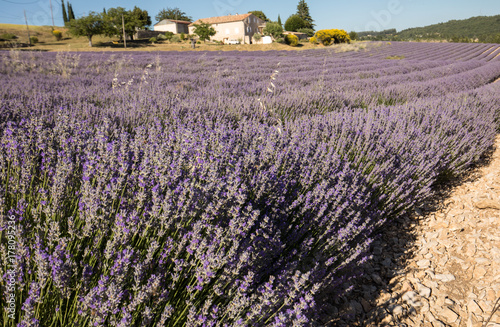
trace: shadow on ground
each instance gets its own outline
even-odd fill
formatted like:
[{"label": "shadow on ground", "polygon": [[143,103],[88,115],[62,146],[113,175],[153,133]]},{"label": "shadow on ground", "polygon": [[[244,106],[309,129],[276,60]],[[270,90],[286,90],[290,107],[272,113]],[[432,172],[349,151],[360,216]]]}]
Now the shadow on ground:
[{"label": "shadow on ground", "polygon": [[[150,41],[146,39],[142,39],[138,40],[127,40],[126,43],[126,47],[129,48],[140,48],[151,47],[152,45]],[[94,47],[99,48],[124,48],[124,43],[122,42],[99,42],[94,45]]]},{"label": "shadow on ground", "polygon": [[[397,294],[404,294],[409,285],[405,284],[403,277],[414,269],[409,264],[415,256],[415,243],[418,238],[417,228],[425,216],[444,208],[444,203],[455,187],[466,182],[472,182],[478,179],[478,169],[487,165],[492,161],[493,147],[480,158],[479,162],[462,175],[436,187],[436,197],[422,204],[412,212],[398,217],[385,225],[378,233],[378,237],[371,247],[371,259],[356,268],[358,277],[351,285],[353,289],[345,296],[339,297],[332,294],[323,294],[319,296],[325,300],[320,313],[320,318],[316,326],[361,326],[365,327],[386,326],[411,327],[401,322],[415,314],[414,309],[408,310],[400,304],[404,302],[400,295],[396,295],[395,291],[402,291]],[[421,269],[419,273],[424,273]]]}]

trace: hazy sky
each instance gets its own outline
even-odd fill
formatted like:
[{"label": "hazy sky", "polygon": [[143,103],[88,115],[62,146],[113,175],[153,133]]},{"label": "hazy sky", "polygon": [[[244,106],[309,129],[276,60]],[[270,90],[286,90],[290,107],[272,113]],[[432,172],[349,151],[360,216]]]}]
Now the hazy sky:
[{"label": "hazy sky", "polygon": [[[333,28],[339,28],[349,31],[382,30],[395,27],[398,31],[406,28],[422,26],[447,21],[453,19],[463,19],[475,16],[490,16],[500,14],[500,0],[370,0],[333,1],[315,0],[306,0],[312,17],[315,21],[316,29]],[[272,20],[276,20],[279,14],[283,23],[292,14],[296,12],[298,0],[291,1],[279,0],[211,0],[181,1],[177,0],[167,1],[156,0],[152,1],[124,0],[103,1],[93,0],[70,0],[76,16],[84,15],[91,11],[101,12],[103,8],[122,7],[130,10],[135,6],[147,10],[154,23],[156,14],[163,8],[172,7],[178,7],[194,19],[233,14],[241,14],[253,10],[261,10]],[[29,25],[52,25],[52,20],[50,12],[50,1],[52,1],[55,25],[62,26],[62,17],[61,0],[0,0],[0,23],[24,24],[23,10],[26,10]]]}]

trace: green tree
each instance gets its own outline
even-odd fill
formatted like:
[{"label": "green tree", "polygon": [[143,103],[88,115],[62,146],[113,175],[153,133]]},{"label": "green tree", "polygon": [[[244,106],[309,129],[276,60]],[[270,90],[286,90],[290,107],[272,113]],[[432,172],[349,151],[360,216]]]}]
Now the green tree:
[{"label": "green tree", "polygon": [[261,19],[265,21],[266,22],[270,21],[267,17],[262,11],[258,10],[253,10],[255,11],[249,11],[249,13],[251,13]]},{"label": "green tree", "polygon": [[63,21],[65,23],[69,21],[66,10],[64,3],[64,0],[61,1],[62,5],[62,9]]},{"label": "green tree", "polygon": [[284,26],[283,25],[279,14],[278,16],[277,22],[280,26]]},{"label": "green tree", "polygon": [[92,47],[92,37],[96,35],[100,35],[105,34],[106,28],[106,23],[102,15],[94,12],[90,12],[87,16],[84,16],[77,19],[73,19],[66,23],[66,27],[68,28],[70,34],[78,37],[83,36],[87,37],[89,42],[89,46]]},{"label": "green tree", "polygon": [[130,23],[129,14],[124,7],[117,7],[115,8],[109,8],[106,14],[102,16],[106,22],[105,27],[104,34],[109,37],[118,36],[121,42],[123,40],[122,19],[123,14],[124,21],[125,33],[128,35],[133,29]]},{"label": "green tree", "polygon": [[305,33],[308,37],[312,37],[314,34],[315,33],[313,29],[309,28],[301,28],[296,31],[298,32]]},{"label": "green tree", "polygon": [[149,26],[151,26],[152,23],[151,18],[146,10],[141,9],[136,6],[134,6],[134,8],[131,12],[132,15],[138,24],[137,27],[143,29]]},{"label": "green tree", "polygon": [[194,34],[198,35],[200,39],[204,41],[206,40],[210,40],[210,37],[216,34],[216,30],[209,24],[201,21],[200,24],[193,24],[194,28]]},{"label": "green tree", "polygon": [[276,22],[267,22],[263,32],[266,35],[270,35],[275,39],[276,39],[282,36],[283,32],[283,27],[279,24]]},{"label": "green tree", "polygon": [[303,27],[314,29],[315,24],[313,24],[314,20],[312,19],[310,15],[308,6],[305,0],[300,0],[297,6],[297,15],[301,18],[302,18],[306,25]]},{"label": "green tree", "polygon": [[352,40],[356,40],[358,38],[358,34],[354,31],[351,31],[349,34],[350,39]]},{"label": "green tree", "polygon": [[286,31],[292,31],[296,32],[299,29],[303,28],[307,28],[306,23],[298,14],[294,14],[289,17],[286,21],[284,27]]},{"label": "green tree", "polygon": [[178,8],[177,7],[175,8],[168,8],[160,10],[160,11],[155,17],[156,21],[159,22],[165,19],[170,19],[186,21],[192,22],[192,18]]},{"label": "green tree", "polygon": [[122,14],[124,22],[125,32],[132,40],[137,29],[142,29],[147,26],[151,25],[151,19],[148,14],[147,10],[142,10],[135,6],[133,10],[126,10],[122,7],[115,8],[111,8],[107,10],[107,14],[104,16],[108,24],[106,24],[106,30],[104,34],[108,36],[119,36],[122,41]]},{"label": "green tree", "polygon": [[72,6],[68,1],[67,7],[68,5],[68,21],[75,19],[74,11],[73,10]]}]

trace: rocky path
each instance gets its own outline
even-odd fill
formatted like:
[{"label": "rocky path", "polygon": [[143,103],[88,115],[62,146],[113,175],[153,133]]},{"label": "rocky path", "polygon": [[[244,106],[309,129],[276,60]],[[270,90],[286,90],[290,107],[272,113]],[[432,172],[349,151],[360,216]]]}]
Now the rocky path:
[{"label": "rocky path", "polygon": [[323,320],[324,326],[364,326],[483,327],[500,327],[500,259],[500,135],[496,140],[496,149],[488,163],[474,171],[466,181],[450,190],[434,208],[425,207],[416,211],[416,219],[403,218],[392,226],[373,247],[373,260],[364,267],[364,276],[360,278],[349,298],[338,299],[331,307],[335,317]]}]

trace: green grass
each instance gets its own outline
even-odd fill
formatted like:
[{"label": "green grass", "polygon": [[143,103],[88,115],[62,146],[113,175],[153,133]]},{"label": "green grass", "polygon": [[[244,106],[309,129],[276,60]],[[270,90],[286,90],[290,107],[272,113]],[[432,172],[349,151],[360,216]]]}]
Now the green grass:
[{"label": "green grass", "polygon": [[395,60],[400,60],[405,58],[405,56],[399,56],[393,55],[395,56],[389,56],[384,59]]}]

